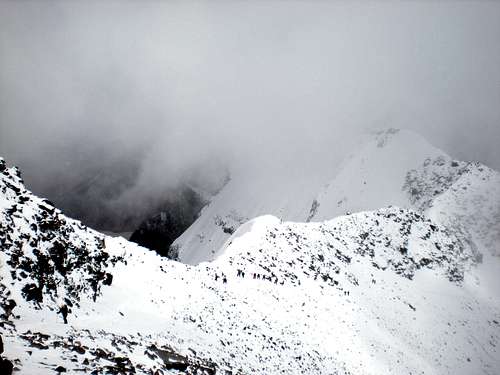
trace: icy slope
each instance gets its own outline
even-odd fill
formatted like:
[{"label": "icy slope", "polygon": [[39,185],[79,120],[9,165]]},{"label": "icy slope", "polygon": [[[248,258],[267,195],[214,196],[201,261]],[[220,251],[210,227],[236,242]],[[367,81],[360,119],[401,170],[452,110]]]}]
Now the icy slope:
[{"label": "icy slope", "polygon": [[[6,296],[0,328],[5,344],[5,356],[15,363],[21,374],[53,374],[59,367],[70,373],[83,371],[101,373],[176,373],[180,370],[194,374],[389,374],[416,373],[445,374],[497,374],[500,370],[500,301],[485,293],[475,250],[463,237],[413,211],[390,208],[344,216],[322,223],[282,223],[277,217],[267,216],[249,221],[233,234],[214,262],[191,266],[167,260],[120,238],[103,237],[54,210],[49,221],[64,223],[41,228],[39,224],[47,221],[40,213],[51,207],[25,189],[13,169],[0,174],[1,274],[2,296]],[[25,278],[12,261],[19,255],[20,263],[44,264],[42,277],[34,278],[38,273],[25,270]],[[42,302],[31,299],[22,290],[26,283],[36,283],[41,291]],[[72,305],[65,325],[58,304],[69,303],[58,296],[69,298]],[[68,253],[50,251],[49,243],[65,240]],[[73,261],[80,256],[89,257],[82,267]],[[16,301],[10,312],[8,298]]]}]

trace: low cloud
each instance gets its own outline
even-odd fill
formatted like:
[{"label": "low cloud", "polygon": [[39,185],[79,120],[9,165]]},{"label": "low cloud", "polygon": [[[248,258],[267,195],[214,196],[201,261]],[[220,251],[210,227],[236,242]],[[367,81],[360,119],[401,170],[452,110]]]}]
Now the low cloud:
[{"label": "low cloud", "polygon": [[119,170],[125,176],[121,191],[149,197],[157,195],[187,179],[212,188],[226,169],[238,171],[294,161],[293,167],[309,170],[337,163],[357,133],[373,129],[396,127],[414,129],[457,158],[478,160],[500,170],[500,43],[500,4],[492,2],[404,2],[361,3],[341,2],[205,2],[185,4],[174,2],[0,2],[0,7],[0,154],[24,168],[26,178],[35,191],[56,197],[71,191],[98,174]]}]

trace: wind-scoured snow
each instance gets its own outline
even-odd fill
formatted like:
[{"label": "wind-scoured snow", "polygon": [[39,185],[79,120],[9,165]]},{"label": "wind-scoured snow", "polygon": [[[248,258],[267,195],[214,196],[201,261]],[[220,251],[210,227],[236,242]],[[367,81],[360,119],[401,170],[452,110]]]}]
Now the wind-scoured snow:
[{"label": "wind-scoured snow", "polygon": [[[485,283],[492,270],[500,271],[498,257],[489,256],[488,270],[481,260],[482,244],[473,242],[468,234],[427,217],[427,211],[390,207],[343,216],[324,222],[294,223],[272,216],[258,217],[234,229],[222,247],[213,253],[215,260],[192,266],[168,260],[121,238],[105,237],[70,219],[24,188],[16,170],[4,169],[0,174],[0,214],[2,310],[0,329],[5,345],[5,355],[22,374],[52,374],[63,368],[69,373],[90,372],[108,374],[132,373],[253,374],[498,374],[500,370],[500,302]],[[28,284],[35,284],[40,300],[34,300],[21,290]],[[62,253],[51,251],[55,242],[65,242],[67,251]],[[68,324],[64,324],[61,307],[70,304]],[[37,265],[39,272],[30,272],[29,265]],[[89,263],[78,265],[79,258]]]}]

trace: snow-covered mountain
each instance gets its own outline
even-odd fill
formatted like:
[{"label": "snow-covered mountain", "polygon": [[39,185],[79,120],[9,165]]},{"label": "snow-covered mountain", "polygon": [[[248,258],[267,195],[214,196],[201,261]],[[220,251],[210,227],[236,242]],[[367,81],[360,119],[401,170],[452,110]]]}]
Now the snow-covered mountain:
[{"label": "snow-covered mountain", "polygon": [[[354,151],[325,183],[322,176],[302,179],[298,176],[234,176],[176,243],[182,260],[194,264],[211,259],[215,261],[192,266],[168,261],[121,239],[105,237],[66,217],[49,202],[35,197],[23,186],[18,169],[1,166],[1,223],[3,332],[7,356],[26,374],[57,370],[95,369],[111,373],[185,369],[193,373],[227,370],[246,373],[403,373],[424,369],[432,373],[484,372],[494,374],[498,369],[499,275],[500,174],[480,164],[455,161],[412,132],[390,130],[379,134]],[[319,222],[345,213],[391,206],[400,206],[342,216],[331,221]],[[247,221],[269,211],[280,217],[267,216]],[[288,218],[313,224],[282,222]]]},{"label": "snow-covered mountain", "polygon": [[[192,264],[214,259],[215,253],[241,224],[254,217],[271,214],[285,220],[305,222],[326,220],[351,212],[376,209],[392,205],[416,210],[446,224],[464,220],[472,223],[478,236],[487,241],[492,253],[499,253],[500,219],[500,177],[498,173],[480,165],[455,161],[413,131],[390,129],[372,135],[363,140],[343,162],[339,167],[321,171],[320,175],[305,176],[292,174],[294,167],[288,167],[292,172],[270,176],[263,167],[263,174],[235,175],[202,211],[200,218],[173,243],[181,261]],[[467,218],[463,215],[476,215]]]},{"label": "snow-covered mountain", "polygon": [[[50,204],[24,188],[18,169],[6,167],[0,158],[0,272],[1,304],[0,331],[6,348],[3,354],[21,374],[42,374],[88,372],[99,374],[162,374],[183,372],[193,374],[382,374],[422,373],[439,374],[498,374],[500,370],[500,337],[499,258],[490,254],[494,241],[498,173],[476,164],[456,163],[437,153],[427,161],[407,163],[413,170],[398,174],[402,185],[394,188],[414,209],[391,207],[341,216],[325,222],[295,223],[281,220],[289,213],[315,220],[320,211],[310,213],[311,200],[320,192],[304,185],[297,187],[280,183],[263,185],[273,192],[261,198],[252,195],[256,212],[273,203],[274,189],[290,188],[303,204],[296,204],[286,189],[277,205],[282,217],[265,216],[232,226],[246,219],[235,214],[233,223],[224,216],[217,218],[226,244],[213,252],[214,261],[192,266],[169,260],[123,239],[106,237],[68,218]],[[205,210],[201,218],[215,206],[224,196],[237,198],[239,183],[233,179]],[[397,139],[392,134],[384,145]]]},{"label": "snow-covered mountain", "polygon": [[449,159],[444,152],[434,147],[418,134],[405,130],[390,129],[376,134],[366,140],[363,144],[344,160],[339,170],[322,189],[316,196],[317,208],[312,214],[310,219],[315,221],[326,220],[350,212],[375,209],[391,205],[402,207],[409,207],[408,196],[403,187],[409,171],[417,169],[422,166],[426,159],[432,160],[442,157]]}]

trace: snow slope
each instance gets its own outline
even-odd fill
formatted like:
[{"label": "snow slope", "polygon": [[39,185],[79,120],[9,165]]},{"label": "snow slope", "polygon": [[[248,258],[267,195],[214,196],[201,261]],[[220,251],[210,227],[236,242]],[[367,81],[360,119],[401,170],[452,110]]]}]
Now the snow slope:
[{"label": "snow slope", "polygon": [[315,221],[327,220],[349,212],[356,212],[364,210],[371,210],[391,205],[402,207],[409,207],[407,194],[402,188],[409,171],[419,168],[427,158],[434,159],[440,157],[447,157],[445,153],[431,145],[423,138],[414,132],[394,129],[390,129],[384,132],[378,133],[361,147],[352,155],[345,160],[339,171],[317,196],[318,209],[311,219]]},{"label": "snow slope", "polygon": [[404,130],[390,129],[373,135],[362,141],[337,169],[323,170],[314,175],[294,175],[292,165],[281,168],[286,172],[269,175],[264,168],[262,174],[246,175],[235,175],[202,211],[198,219],[173,244],[182,262],[193,264],[214,259],[216,253],[238,227],[249,219],[262,215],[271,214],[285,220],[308,222],[327,220],[347,213],[376,209],[392,205],[417,210],[446,225],[455,227],[458,222],[464,231],[470,230],[475,236],[474,241],[485,241],[490,253],[497,253],[500,234],[500,214],[499,173],[481,165],[455,161],[414,132]]},{"label": "snow slope", "polygon": [[[24,188],[16,170],[3,167],[0,159],[0,214],[2,314],[0,328],[5,344],[5,356],[13,361],[21,374],[52,374],[63,368],[70,374],[83,371],[107,374],[129,373],[254,374],[498,374],[500,370],[500,301],[485,288],[476,247],[463,234],[432,221],[418,212],[394,207],[343,216],[321,223],[292,223],[270,216],[259,217],[243,225],[230,237],[213,262],[190,266],[162,258],[121,238],[105,237],[68,218]],[[23,292],[24,286],[33,283],[41,292],[38,300]],[[71,305],[67,324],[63,323],[60,304]],[[53,251],[55,242],[64,242],[66,252]],[[16,306],[8,312],[9,300],[15,300]],[[498,272],[499,262],[489,264]]]},{"label": "snow slope", "polygon": [[272,213],[282,218],[290,220],[305,220],[309,213],[312,202],[320,186],[324,183],[318,175],[312,175],[305,177],[292,170],[282,170],[274,174],[263,168],[262,172],[234,174],[230,180],[201,212],[197,220],[171,245],[177,249],[180,260],[185,263],[194,264],[213,259],[216,252],[239,226],[252,218],[262,215]]}]

